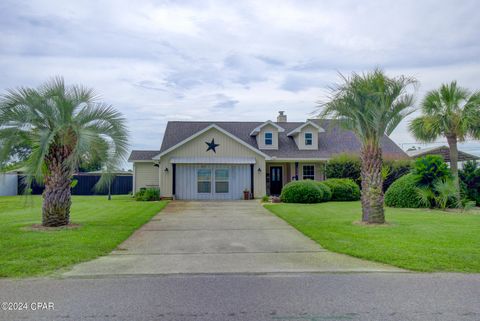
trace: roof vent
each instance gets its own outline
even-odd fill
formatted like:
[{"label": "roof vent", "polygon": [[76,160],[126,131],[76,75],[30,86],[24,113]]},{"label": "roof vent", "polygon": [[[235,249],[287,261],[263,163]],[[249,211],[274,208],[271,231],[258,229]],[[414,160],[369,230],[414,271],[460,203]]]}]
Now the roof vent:
[{"label": "roof vent", "polygon": [[277,117],[277,122],[280,123],[287,122],[287,117],[284,113],[284,111],[279,111],[279,115]]}]

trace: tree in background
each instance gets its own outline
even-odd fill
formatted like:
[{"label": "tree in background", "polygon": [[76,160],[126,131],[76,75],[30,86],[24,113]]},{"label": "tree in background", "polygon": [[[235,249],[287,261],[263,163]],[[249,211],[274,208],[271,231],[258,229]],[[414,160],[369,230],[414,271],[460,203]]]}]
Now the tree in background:
[{"label": "tree in background", "polygon": [[11,157],[11,147],[23,143],[31,147],[31,152],[25,162],[25,168],[27,179],[27,187],[35,180],[44,184],[42,212],[42,226],[62,226],[68,224],[70,216],[72,176],[79,166],[83,155],[95,151],[105,168],[113,168],[125,159],[128,145],[128,134],[124,117],[111,106],[99,101],[93,90],[80,86],[66,86],[62,78],[56,78],[36,88],[19,88],[15,90],[7,90],[0,102],[0,123],[1,159],[5,160]]},{"label": "tree in background", "polygon": [[319,116],[323,118],[331,117],[339,121],[343,127],[354,132],[362,145],[361,149],[362,221],[368,223],[385,223],[383,201],[383,192],[382,188],[383,182],[382,172],[383,162],[381,144],[381,140],[385,134],[389,135],[397,126],[404,117],[413,111],[413,95],[409,93],[409,87],[417,83],[414,79],[403,76],[391,78],[387,76],[379,68],[365,74],[354,74],[349,78],[343,77],[343,83],[333,87],[331,93],[331,98],[328,102],[320,104],[321,109]]},{"label": "tree in background", "polygon": [[449,146],[450,160],[450,165],[457,192],[457,199],[460,199],[460,192],[458,174],[458,149],[457,144],[470,137],[480,139],[480,92],[476,92],[472,93],[467,89],[458,86],[455,80],[449,84],[443,84],[438,90],[434,90],[427,93],[421,105],[421,110],[423,115],[415,119],[411,122],[409,127],[414,137],[423,142],[432,142],[439,138],[446,137]]}]

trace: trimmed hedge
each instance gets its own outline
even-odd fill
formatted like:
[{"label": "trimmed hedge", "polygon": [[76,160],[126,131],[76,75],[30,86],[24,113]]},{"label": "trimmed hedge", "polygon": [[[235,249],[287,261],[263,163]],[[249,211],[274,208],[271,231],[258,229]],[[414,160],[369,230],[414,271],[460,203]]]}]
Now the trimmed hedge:
[{"label": "trimmed hedge", "polygon": [[409,208],[418,208],[423,207],[420,200],[417,190],[417,177],[413,174],[408,174],[403,176],[391,184],[384,196],[384,201],[386,205],[390,207]]},{"label": "trimmed hedge", "polygon": [[329,187],[332,193],[331,200],[336,201],[355,201],[360,199],[360,189],[358,185],[351,179],[345,178],[331,178],[321,182]]},{"label": "trimmed hedge", "polygon": [[326,165],[325,170],[326,177],[331,178],[349,178],[354,180],[358,184],[360,184],[361,166],[360,158],[356,155],[344,154],[338,154],[333,157],[328,161]]},{"label": "trimmed hedge", "polygon": [[293,181],[287,184],[283,187],[282,192],[280,196],[282,202],[289,203],[319,203],[324,201],[324,191],[320,189],[315,181],[309,180],[305,180],[301,181]]},{"label": "trimmed hedge", "polygon": [[322,197],[322,201],[326,202],[331,200],[332,196],[332,192],[329,186],[320,181],[315,181],[315,183],[317,186],[321,191],[323,195]]}]

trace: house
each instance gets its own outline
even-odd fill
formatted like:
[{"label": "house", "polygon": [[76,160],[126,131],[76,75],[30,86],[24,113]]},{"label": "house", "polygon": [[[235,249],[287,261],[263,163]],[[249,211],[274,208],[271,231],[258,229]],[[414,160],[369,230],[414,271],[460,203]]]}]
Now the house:
[{"label": "house", "polygon": [[[448,146],[443,145],[441,146],[431,147],[427,148],[407,150],[407,154],[412,158],[415,159],[423,157],[427,155],[437,155],[442,156],[446,163],[450,164],[450,151]],[[463,167],[463,163],[470,160],[476,160],[480,159],[480,157],[458,150],[458,158],[459,168]]]},{"label": "house", "polygon": [[[353,132],[342,130],[334,121],[310,119],[304,122],[288,122],[284,112],[280,112],[276,122],[270,121],[260,122],[174,121],[168,122],[160,150],[133,150],[128,160],[133,163],[134,183],[133,190],[138,192],[141,187],[160,187],[161,197],[173,197],[177,199],[226,200],[242,198],[244,189],[250,191],[255,198],[267,195],[280,195],[283,186],[290,181],[307,179],[322,180],[326,178],[324,172],[325,162],[333,156],[340,153],[360,153],[360,144]],[[396,159],[409,157],[386,135],[382,141],[383,157]]]}]

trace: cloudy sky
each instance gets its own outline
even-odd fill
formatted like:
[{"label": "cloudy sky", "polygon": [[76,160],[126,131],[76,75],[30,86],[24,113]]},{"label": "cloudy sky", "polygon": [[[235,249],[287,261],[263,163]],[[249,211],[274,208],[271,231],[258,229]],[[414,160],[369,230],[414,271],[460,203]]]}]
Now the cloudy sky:
[{"label": "cloudy sky", "polygon": [[[339,80],[338,73],[363,72],[379,66],[392,76],[402,74],[416,77],[422,83],[417,93],[418,101],[429,90],[455,79],[463,86],[480,90],[480,21],[477,14],[480,9],[478,1],[252,1],[38,1],[2,0],[0,4],[0,90],[24,85],[36,86],[54,75],[63,75],[68,83],[79,83],[93,87],[101,94],[104,101],[111,103],[127,116],[131,133],[131,144],[133,149],[158,149],[167,120],[274,120],[278,110],[285,110],[290,121],[305,120],[315,110],[316,102],[325,98],[327,86]],[[399,144],[415,142],[406,129],[407,119],[391,136]],[[466,148],[480,154],[479,142],[470,142]]]}]

